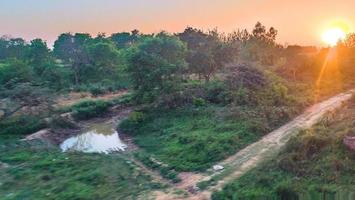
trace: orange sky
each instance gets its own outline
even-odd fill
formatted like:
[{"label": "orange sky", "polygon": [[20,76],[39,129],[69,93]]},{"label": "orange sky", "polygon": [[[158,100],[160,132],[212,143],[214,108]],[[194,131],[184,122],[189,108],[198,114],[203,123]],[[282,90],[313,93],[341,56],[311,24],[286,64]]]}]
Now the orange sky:
[{"label": "orange sky", "polygon": [[217,27],[222,31],[228,32],[238,28],[246,28],[251,29],[254,24],[259,21],[268,26],[273,26],[279,30],[278,41],[283,44],[287,43],[292,44],[296,43],[306,45],[322,45],[320,34],[335,21],[341,21],[347,25],[351,32],[355,21],[355,0],[252,0],[5,0],[0,5],[0,35],[8,34],[14,36],[19,36],[29,39],[40,37],[46,39],[51,44],[61,32],[87,32],[93,34],[100,32],[105,32],[109,34],[113,32],[128,31],[136,28],[144,32],[156,32],[162,30],[173,32],[181,31],[188,25],[205,29]]}]

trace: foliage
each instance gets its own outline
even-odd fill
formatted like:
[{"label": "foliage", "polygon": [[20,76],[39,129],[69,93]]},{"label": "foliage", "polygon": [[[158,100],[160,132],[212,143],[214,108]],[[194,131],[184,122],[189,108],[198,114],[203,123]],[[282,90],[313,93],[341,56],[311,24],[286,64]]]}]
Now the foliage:
[{"label": "foliage", "polygon": [[24,115],[20,115],[18,116],[14,116],[1,121],[0,122],[0,135],[24,135],[33,133],[37,131],[46,127],[46,124],[39,117],[35,116]]},{"label": "foliage", "polygon": [[129,50],[126,55],[128,63],[127,69],[131,77],[133,88],[135,92],[137,101],[142,102],[151,102],[160,95],[167,95],[179,89],[182,79],[182,73],[185,66],[184,55],[185,57],[186,48],[184,44],[176,38],[164,33],[160,33],[154,37],[148,38]]},{"label": "foliage", "polygon": [[246,119],[236,118],[229,120],[224,119],[225,108],[208,106],[202,109],[199,107],[188,107],[171,110],[158,110],[147,113],[142,122],[135,125],[131,124],[128,126],[125,120],[121,125],[121,129],[134,135],[136,143],[142,148],[173,168],[178,171],[192,171],[203,170],[209,167],[214,163],[233,153],[247,144],[255,140],[264,133],[258,132],[252,130],[253,119]]},{"label": "foliage", "polygon": [[345,136],[354,132],[353,120],[355,115],[355,109],[354,104],[349,103],[344,107],[335,113],[331,113],[321,122],[310,129],[302,131],[298,136],[290,140],[283,151],[276,157],[260,166],[256,169],[249,172],[239,179],[234,181],[226,186],[221,192],[217,192],[213,195],[213,199],[238,199],[259,198],[266,197],[270,199],[276,198],[281,199],[299,199],[301,196],[309,199],[324,199],[321,197],[328,196],[341,195],[347,191],[352,192],[354,191],[355,154],[345,147],[342,140]]},{"label": "foliage", "polygon": [[13,86],[18,83],[28,82],[32,79],[32,75],[33,75],[30,67],[24,62],[20,60],[14,59],[10,59],[7,63],[0,66],[0,83],[3,87],[7,88]]},{"label": "foliage", "polygon": [[281,54],[281,49],[282,49],[280,45],[276,44],[276,37],[278,32],[275,28],[271,27],[267,31],[266,27],[259,22],[258,21],[254,28],[245,41],[242,41],[243,47],[242,46],[241,56],[243,60],[254,61],[258,61],[264,65],[273,65],[277,63],[279,55]]},{"label": "foliage", "polygon": [[267,81],[267,78],[263,72],[255,67],[244,64],[240,64],[242,65],[230,65],[227,70],[226,77],[226,83],[227,87],[231,90],[237,90],[244,87],[245,88],[254,90],[260,88],[261,88],[266,85]]},{"label": "foliage", "polygon": [[31,41],[29,46],[28,59],[31,66],[32,66],[35,73],[36,74],[40,76],[42,75],[45,70],[45,69],[50,62],[51,61],[51,57],[49,48],[47,46],[46,42],[41,39],[35,39]]},{"label": "foliage", "polygon": [[135,128],[144,120],[145,116],[142,112],[134,111],[129,116],[129,117],[120,123],[119,127],[127,132],[128,132],[132,133]]},{"label": "foliage", "polygon": [[[204,31],[189,27],[174,36],[164,32],[157,34],[145,35],[138,31],[115,33],[108,37],[103,34],[94,36],[84,33],[63,33],[55,42],[53,51],[48,48],[45,41],[38,39],[27,42],[20,38],[0,37],[0,92],[2,117],[0,135],[11,135],[6,139],[17,138],[45,127],[37,116],[26,117],[14,115],[23,110],[29,114],[47,112],[50,116],[55,94],[70,91],[89,91],[95,96],[121,89],[132,89],[132,94],[109,101],[85,101],[68,108],[76,119],[86,119],[103,116],[112,105],[135,106],[139,107],[119,126],[122,130],[132,135],[135,141],[146,153],[140,159],[148,165],[157,168],[163,176],[178,181],[176,171],[201,171],[234,153],[295,116],[306,106],[316,101],[354,86],[355,71],[352,65],[355,58],[353,40],[351,35],[336,47],[335,59],[330,59],[334,49],[290,46],[284,47],[276,43],[277,30],[257,23],[252,31],[240,30],[227,35],[214,30]],[[340,139],[328,136],[317,137],[307,132],[305,136],[293,140],[288,151],[262,170],[271,170],[272,178],[265,176],[269,171],[258,171],[244,179],[244,183],[236,182],[214,197],[232,198],[247,197],[245,198],[292,196],[305,184],[323,181],[349,183],[344,176],[330,172],[351,174],[353,169],[347,167],[349,154],[339,147]],[[134,169],[113,175],[113,179],[102,171],[114,169],[102,163],[97,163],[88,156],[79,155],[89,160],[77,163],[70,162],[69,174],[77,174],[66,181],[59,178],[66,176],[49,160],[61,153],[53,152],[39,154],[31,148],[17,149],[16,143],[14,152],[8,149],[1,156],[8,162],[24,155],[27,168],[7,173],[14,176],[17,181],[7,180],[9,190],[0,190],[0,194],[13,190],[14,198],[19,199],[33,195],[34,200],[46,197],[31,185],[42,181],[49,185],[40,185],[43,192],[49,193],[48,198],[109,199],[135,197],[128,191],[133,181],[135,190],[142,189],[140,182],[126,177],[128,173],[137,173]],[[56,129],[73,128],[73,124],[56,115],[48,127]],[[113,167],[122,168],[124,162],[115,157],[102,157],[95,155],[98,161],[115,163]],[[64,186],[57,188],[51,178],[52,172]],[[312,178],[295,181],[296,185],[290,184],[295,176]],[[89,164],[95,163],[94,174],[88,173]],[[322,80],[318,81],[319,74],[324,67],[325,71]],[[34,161],[38,158],[46,164],[39,166]],[[153,157],[163,162],[157,167]],[[330,155],[323,158],[318,151]],[[321,180],[313,174],[322,174]],[[334,152],[327,147],[334,146]],[[77,170],[84,170],[78,176]]]},{"label": "foliage", "polygon": [[91,100],[86,100],[73,105],[72,107],[73,117],[76,119],[83,120],[92,118],[96,117],[101,116],[106,113],[109,108],[111,104],[108,102],[107,102],[100,100],[95,100],[97,101]]},{"label": "foliage", "polygon": [[112,82],[117,82],[117,79],[120,79],[123,70],[119,61],[119,53],[114,43],[109,39],[104,37],[104,35],[99,35],[95,38],[93,38],[87,34],[82,34],[78,33],[73,35],[68,33],[59,36],[54,45],[53,53],[59,58],[70,68],[74,77],[74,82],[77,86],[80,84],[92,82],[100,82],[103,80],[109,80]]},{"label": "foliage", "polygon": [[97,85],[90,85],[89,90],[89,92],[95,97],[96,97],[105,93],[106,92],[105,88],[101,87],[103,86]]},{"label": "foliage", "polygon": [[55,116],[52,117],[50,123],[49,122],[49,127],[52,129],[71,129],[78,128],[78,127],[75,123],[68,119],[67,118],[55,115]]},{"label": "foliage", "polygon": [[18,59],[20,60],[25,59],[28,52],[28,47],[25,40],[21,38],[12,38],[4,36],[2,37],[0,37],[0,60],[13,59]]},{"label": "foliage", "polygon": [[4,199],[36,199],[40,200],[51,199],[84,199],[88,200],[105,199],[136,199],[146,192],[163,187],[159,183],[153,182],[151,178],[140,170],[137,166],[131,163],[128,159],[117,154],[108,155],[96,154],[72,153],[63,153],[54,148],[48,148],[48,145],[37,143],[31,143],[19,142],[13,139],[4,143],[3,138],[0,138],[0,158],[1,163],[6,163],[10,166],[6,168],[0,167],[0,175],[1,179],[0,196]]},{"label": "foliage", "polygon": [[112,42],[106,41],[108,42],[100,42],[88,45],[87,49],[90,62],[90,63],[93,67],[90,72],[94,74],[96,80],[112,78],[117,78],[120,72],[119,69],[119,55],[118,51]]},{"label": "foliage", "polygon": [[193,73],[198,75],[200,80],[202,76],[208,82],[211,78],[211,77],[215,75],[218,70],[223,68],[225,64],[233,61],[238,53],[237,48],[221,40],[220,35],[217,30],[213,30],[207,33],[205,33],[201,30],[188,27],[183,32],[178,34],[179,38],[183,41],[187,43],[188,47],[188,52],[187,61],[189,65],[188,73]]},{"label": "foliage", "polygon": [[122,48],[126,48],[130,46],[136,42],[137,42],[140,37],[139,31],[137,30],[133,30],[131,33],[127,32],[115,33],[110,36],[111,40],[115,43],[116,47],[120,49]]},{"label": "foliage", "polygon": [[[204,170],[216,162],[234,153],[245,146],[261,137],[266,133],[286,122],[298,113],[302,105],[292,98],[282,80],[274,73],[245,64],[243,65],[231,65],[222,80],[214,80],[206,83],[198,81],[189,81],[183,85],[183,90],[175,96],[170,95],[170,101],[164,101],[165,104],[158,104],[157,108],[149,108],[141,110],[142,113],[136,113],[121,123],[120,128],[125,132],[133,135],[137,144],[142,148],[178,171],[193,171]],[[174,102],[175,106],[163,106],[167,104],[172,105]]]},{"label": "foliage", "polygon": [[38,86],[35,86],[30,83],[19,83],[9,88],[0,90],[0,96],[3,100],[0,109],[4,112],[4,116],[1,118],[6,118],[11,116],[22,109],[25,109],[27,114],[38,114],[45,111],[49,111],[52,109],[53,99],[53,92],[47,88]]},{"label": "foliage", "polygon": [[163,164],[150,156],[150,155],[143,152],[139,152],[135,154],[136,158],[137,158],[144,163],[144,165],[155,170],[159,171],[160,174],[165,178],[170,180],[174,183],[177,183],[181,181],[181,180],[178,176],[177,172],[174,171],[172,167],[170,167],[167,165]]}]

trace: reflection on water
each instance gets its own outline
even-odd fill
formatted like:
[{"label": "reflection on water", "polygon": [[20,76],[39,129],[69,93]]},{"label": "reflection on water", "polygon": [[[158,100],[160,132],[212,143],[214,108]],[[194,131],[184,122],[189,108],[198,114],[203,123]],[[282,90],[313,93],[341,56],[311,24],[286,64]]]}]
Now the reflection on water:
[{"label": "reflection on water", "polygon": [[91,124],[84,133],[74,137],[72,137],[64,141],[59,147],[64,151],[79,151],[89,153],[97,152],[98,153],[109,153],[115,151],[124,151],[127,146],[121,141],[118,134],[114,129],[114,124],[110,122],[108,123],[101,123]]}]

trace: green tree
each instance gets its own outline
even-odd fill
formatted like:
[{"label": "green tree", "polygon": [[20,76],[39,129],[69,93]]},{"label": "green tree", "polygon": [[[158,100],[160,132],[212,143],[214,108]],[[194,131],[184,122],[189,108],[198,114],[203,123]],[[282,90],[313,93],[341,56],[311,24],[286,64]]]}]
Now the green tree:
[{"label": "green tree", "polygon": [[12,38],[4,36],[0,38],[0,60],[3,59],[7,59],[14,58],[18,59],[23,60],[25,59],[28,52],[28,46],[25,40],[21,38]]},{"label": "green tree", "polygon": [[207,34],[200,30],[189,27],[182,33],[178,34],[179,38],[183,41],[186,42],[189,50],[188,52],[187,61],[189,64],[189,72],[197,74],[199,78],[203,77],[207,81],[220,69],[224,67],[224,65],[230,62],[235,58],[238,53],[234,47],[228,43],[222,40],[219,33],[215,30],[209,31]]},{"label": "green tree", "polygon": [[276,43],[276,39],[278,31],[275,28],[271,27],[267,30],[267,28],[259,22],[257,23],[252,31],[252,33],[247,41],[243,43],[242,52],[242,59],[250,61],[259,61],[263,64],[268,65],[273,65],[281,52],[282,47]]},{"label": "green tree", "polygon": [[161,33],[153,37],[146,38],[136,46],[129,49],[126,55],[128,63],[127,69],[131,76],[132,80],[133,88],[136,94],[137,100],[143,102],[141,101],[151,102],[159,95],[169,94],[178,90],[183,78],[182,74],[186,65],[185,61],[186,49],[186,45],[177,38],[178,37],[171,36],[165,33]]},{"label": "green tree", "polygon": [[17,83],[24,82],[30,82],[32,79],[32,71],[28,64],[20,60],[16,59],[9,59],[7,63],[0,65],[0,82],[1,86],[6,88],[10,88],[17,84]]},{"label": "green tree", "polygon": [[61,59],[69,65],[73,71],[75,84],[78,84],[82,82],[82,79],[85,73],[89,71],[88,67],[89,65],[89,57],[87,51],[86,46],[92,39],[89,34],[81,33],[77,33],[73,35],[69,33],[65,33],[60,35],[54,44],[54,49],[53,51],[57,58]]},{"label": "green tree", "polygon": [[137,42],[140,36],[139,31],[137,30],[133,30],[131,33],[127,32],[115,33],[110,36],[111,40],[115,43],[116,47],[120,49],[129,47],[130,46],[136,42]]},{"label": "green tree", "polygon": [[30,65],[33,67],[34,71],[37,75],[42,75],[43,71],[44,71],[46,66],[50,61],[50,57],[51,58],[49,47],[48,49],[46,42],[41,39],[35,39],[30,42],[29,49],[28,57]]},{"label": "green tree", "polygon": [[107,42],[98,42],[100,43],[95,43],[88,46],[88,51],[90,62],[93,66],[93,71],[95,74],[96,78],[102,78],[115,77],[116,74],[120,72],[118,71],[119,67],[119,55],[118,51],[113,43]]}]

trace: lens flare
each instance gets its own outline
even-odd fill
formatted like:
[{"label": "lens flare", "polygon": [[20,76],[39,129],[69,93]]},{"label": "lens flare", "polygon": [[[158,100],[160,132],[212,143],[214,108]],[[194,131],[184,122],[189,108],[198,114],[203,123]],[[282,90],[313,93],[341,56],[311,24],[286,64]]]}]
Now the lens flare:
[{"label": "lens flare", "polygon": [[324,32],[322,36],[322,40],[327,44],[331,46],[335,46],[338,42],[344,40],[346,38],[346,34],[345,31],[340,28],[333,28]]}]

